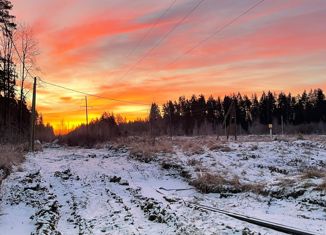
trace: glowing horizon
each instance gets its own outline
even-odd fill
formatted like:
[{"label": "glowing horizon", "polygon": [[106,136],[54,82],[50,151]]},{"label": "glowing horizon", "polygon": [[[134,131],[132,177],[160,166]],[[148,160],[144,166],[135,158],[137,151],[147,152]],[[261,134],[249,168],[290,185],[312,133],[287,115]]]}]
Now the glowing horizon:
[{"label": "glowing horizon", "polygon": [[[206,0],[164,41],[125,76],[126,72],[195,6],[198,1],[179,0],[148,35],[148,32],[170,5],[172,1],[129,1],[43,0],[13,0],[13,13],[19,22],[25,22],[33,27],[36,37],[40,44],[41,54],[38,58],[38,65],[42,71],[34,71],[44,80],[96,95],[148,104],[155,102],[161,104],[170,99],[174,100],[183,95],[188,97],[193,94],[220,96],[238,91],[245,94],[260,93],[264,90],[291,92],[295,94],[314,88],[326,89],[326,23],[326,0],[298,0],[286,1],[280,0],[266,1],[189,54],[183,56],[184,52],[208,36],[217,29],[253,5],[258,0],[226,0],[220,1]],[[84,95],[42,84],[38,89],[37,110],[43,114],[44,120],[54,126],[57,133],[62,120],[71,125],[85,123]],[[146,117],[147,105],[135,105],[89,97],[90,119],[98,117],[105,111],[124,115],[130,120]],[[171,64],[179,55],[181,59]],[[147,34],[141,45],[138,43]]]}]

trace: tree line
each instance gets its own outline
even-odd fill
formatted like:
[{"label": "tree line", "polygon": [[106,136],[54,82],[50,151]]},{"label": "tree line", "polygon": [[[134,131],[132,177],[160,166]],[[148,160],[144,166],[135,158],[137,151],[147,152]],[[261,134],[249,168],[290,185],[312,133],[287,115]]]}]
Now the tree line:
[{"label": "tree line", "polygon": [[[35,61],[38,54],[38,49],[37,42],[34,38],[32,30],[28,25],[16,22],[15,16],[11,14],[13,6],[10,0],[0,0],[0,75],[0,142],[9,142],[26,141],[29,135],[31,124],[31,113],[26,101],[26,96],[28,92],[25,87],[26,80],[28,75],[28,71],[33,71],[36,67]],[[36,135],[39,139],[44,133],[48,133],[54,136],[52,127],[43,124],[43,120],[40,115],[37,115],[37,120]]]},{"label": "tree line", "polygon": [[174,101],[170,100],[163,104],[161,108],[155,103],[152,104],[148,118],[144,120],[127,121],[120,116],[112,113],[105,113],[99,118],[91,121],[88,126],[82,125],[60,139],[70,145],[92,145],[96,143],[111,140],[118,137],[137,136],[182,135],[192,136],[193,135],[206,135],[210,134],[225,135],[225,126],[230,125],[230,115],[227,116],[232,105],[235,110],[234,114],[238,130],[238,134],[269,134],[269,129],[268,125],[272,124],[275,133],[280,134],[282,123],[284,128],[284,134],[313,133],[326,133],[326,101],[324,92],[320,89],[316,89],[308,92],[304,91],[302,94],[294,96],[290,93],[286,94],[283,92],[277,94],[270,91],[262,93],[259,97],[255,94],[248,96],[240,93],[214,98],[212,95],[207,98],[203,95],[198,96],[194,95],[189,98],[182,96],[178,99]]},{"label": "tree line", "polygon": [[239,93],[215,98],[210,96],[207,100],[203,94],[198,96],[193,95],[189,100],[183,96],[175,101],[169,101],[164,104],[161,111],[156,104],[152,104],[151,111],[149,119],[152,124],[160,128],[163,133],[192,135],[208,133],[215,129],[218,132],[223,132],[223,128],[231,123],[227,114],[231,106],[234,105],[236,123],[242,133],[252,134],[266,132],[269,124],[276,126],[291,126],[288,130],[300,132],[323,132],[325,129],[319,129],[317,124],[313,129],[304,130],[303,125],[326,123],[326,104],[325,95],[322,89],[315,89],[308,92],[304,91],[302,94],[294,96],[290,93],[286,94],[283,92],[277,94],[270,91],[264,93],[259,97],[255,94],[249,97]]}]

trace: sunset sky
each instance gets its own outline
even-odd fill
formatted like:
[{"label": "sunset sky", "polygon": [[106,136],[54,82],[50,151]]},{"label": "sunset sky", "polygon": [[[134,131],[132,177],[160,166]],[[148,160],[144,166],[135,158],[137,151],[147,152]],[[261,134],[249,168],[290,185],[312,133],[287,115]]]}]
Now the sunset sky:
[{"label": "sunset sky", "polygon": [[[283,91],[296,93],[313,88],[326,88],[326,0],[266,0],[236,22],[211,38],[190,53],[184,53],[191,48],[255,4],[258,0],[207,0],[202,2],[197,9],[166,37],[164,36],[173,29],[201,0],[30,0],[13,0],[14,7],[13,12],[19,22],[23,22],[32,26],[39,44],[41,53],[37,60],[40,71],[33,71],[46,81],[105,97],[136,102],[142,104],[131,104],[88,97],[91,118],[97,117],[104,111],[119,113],[131,119],[146,115],[150,102],[156,102],[160,104],[169,99],[175,99],[182,95],[203,94],[217,96],[239,91],[246,94],[259,93],[264,90]],[[43,114],[45,121],[54,125],[58,131],[62,120],[71,126],[85,121],[84,104],[84,95],[42,84],[38,88],[37,109]]]}]

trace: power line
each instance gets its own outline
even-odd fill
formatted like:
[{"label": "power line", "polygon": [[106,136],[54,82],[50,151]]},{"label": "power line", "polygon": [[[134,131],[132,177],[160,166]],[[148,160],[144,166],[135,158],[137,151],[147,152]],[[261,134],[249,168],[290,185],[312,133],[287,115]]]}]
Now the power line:
[{"label": "power line", "polygon": [[96,97],[101,99],[105,99],[107,100],[119,102],[133,104],[141,105],[145,105],[147,106],[151,104],[147,104],[138,102],[123,100],[111,98],[101,96],[77,90],[63,86],[48,82],[43,80],[44,79],[39,78],[39,82],[40,80],[42,83],[56,87],[67,90],[77,93],[78,93],[89,96]]},{"label": "power line", "polygon": [[[211,34],[207,37],[200,41],[190,48],[186,50],[183,54],[177,57],[171,62],[167,63],[164,67],[167,67],[174,64],[184,56],[191,53],[191,52],[199,47],[203,44],[211,39],[224,30],[228,27],[235,23],[237,21],[242,17],[247,14],[252,10],[265,1],[266,0],[260,0],[239,15],[229,21],[220,27],[219,27]],[[153,74],[149,74],[149,76],[153,76]]]},{"label": "power line", "polygon": [[205,0],[200,0],[191,10],[172,27],[156,44],[152,47],[135,63],[117,80],[121,80],[123,79],[139,64],[153,51],[158,47],[159,47],[164,40],[179,26],[198,8]]},{"label": "power line", "polygon": [[199,47],[207,41],[214,37],[226,28],[230,26],[240,19],[240,18],[248,13],[259,5],[263,3],[266,0],[260,0],[239,15],[234,18],[220,27],[218,28],[211,34],[207,37],[200,41],[192,47],[185,51],[182,55],[178,57],[173,61],[170,63],[166,66],[174,64],[177,61],[182,57],[190,53],[194,50]]},{"label": "power line", "polygon": [[[113,111],[115,110],[110,111],[109,109],[107,110],[104,109],[106,108],[90,108],[91,111],[100,111],[110,113],[112,112],[114,115],[118,115],[118,114],[122,115],[127,114],[137,113],[142,112],[140,113],[145,113],[145,110],[148,114],[149,110],[150,109],[142,109],[131,111],[124,111],[126,112],[120,111]],[[84,112],[84,106],[83,106],[78,109],[69,110],[69,113]],[[47,112],[46,115],[54,114],[67,113],[67,111],[61,111],[57,112]],[[44,102],[48,102],[47,101],[37,98],[40,100]],[[54,102],[53,102],[49,102],[47,103],[54,104]]]},{"label": "power line", "polygon": [[154,29],[162,19],[172,8],[175,5],[176,1],[177,0],[173,0],[171,4],[169,6],[160,16],[150,28],[137,44],[135,48],[128,53],[125,59],[129,58],[129,57],[135,53],[145,39],[145,38],[149,36]]}]

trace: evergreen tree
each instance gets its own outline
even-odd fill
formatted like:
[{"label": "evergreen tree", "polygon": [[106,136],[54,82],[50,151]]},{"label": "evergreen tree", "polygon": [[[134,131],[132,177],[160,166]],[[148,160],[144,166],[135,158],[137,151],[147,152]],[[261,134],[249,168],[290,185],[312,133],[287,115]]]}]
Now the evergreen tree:
[{"label": "evergreen tree", "polygon": [[169,127],[169,133],[172,137],[173,134],[173,130],[177,127],[177,117],[176,119],[177,113],[176,115],[177,111],[176,108],[172,101],[169,101],[165,104],[163,104],[162,113],[163,111],[163,117],[165,125]]},{"label": "evergreen tree", "polygon": [[194,125],[195,121],[192,115],[192,112],[191,101],[185,99],[183,96],[179,98],[180,111],[182,123],[183,130],[186,135],[192,135],[193,133]]},{"label": "evergreen tree", "polygon": [[290,104],[288,99],[286,95],[282,92],[278,95],[277,104],[277,109],[276,113],[278,122],[280,125],[283,117],[283,121],[285,125],[286,124],[289,122],[290,108]]},{"label": "evergreen tree", "polygon": [[149,116],[150,132],[154,142],[155,144],[155,137],[160,134],[159,123],[161,119],[160,109],[156,103],[152,103]]},{"label": "evergreen tree", "polygon": [[0,0],[0,21],[2,36],[1,34],[0,63],[0,96],[4,96],[5,100],[0,109],[3,125],[7,126],[13,122],[11,119],[11,107],[13,104],[13,100],[15,96],[16,75],[15,68],[13,61],[13,52],[12,35],[16,25],[12,22],[14,17],[10,13],[13,7],[10,1],[4,0]]},{"label": "evergreen tree", "polygon": [[259,113],[260,109],[260,105],[256,94],[255,93],[252,97],[251,102],[252,103],[250,111],[251,117],[252,122],[254,122],[259,119],[260,114]]},{"label": "evergreen tree", "polygon": [[273,117],[275,113],[276,107],[276,101],[274,95],[270,91],[266,94],[264,91],[263,93],[260,100],[260,120],[261,124],[265,125],[270,124],[273,122]]},{"label": "evergreen tree", "polygon": [[316,115],[316,120],[317,122],[322,121],[326,121],[326,112],[325,107],[326,109],[325,102],[325,96],[322,90],[320,89],[316,89],[315,91],[314,89],[315,101],[316,99],[315,103]]},{"label": "evergreen tree", "polygon": [[217,121],[217,114],[216,116],[217,110],[217,103],[215,99],[211,96],[208,99],[206,104],[207,116],[206,115],[207,122],[211,124],[213,129],[217,128],[216,127]]}]

